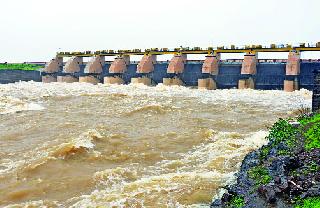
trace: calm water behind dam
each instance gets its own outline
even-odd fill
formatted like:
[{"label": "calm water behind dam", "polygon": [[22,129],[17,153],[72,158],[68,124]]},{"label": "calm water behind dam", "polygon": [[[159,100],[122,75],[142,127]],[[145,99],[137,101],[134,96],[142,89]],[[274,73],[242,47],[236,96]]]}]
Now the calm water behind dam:
[{"label": "calm water behind dam", "polygon": [[280,117],[290,116],[301,106],[311,106],[311,92],[304,90],[292,93],[287,93],[280,91],[226,90],[209,91],[178,87],[129,85],[125,86],[95,85],[80,83],[69,84],[61,83],[46,84],[31,82],[23,82],[15,84],[0,85],[0,207],[19,207],[186,207],[208,206],[215,195],[221,193],[221,187],[234,181],[234,175],[239,169],[241,161],[246,154],[266,143],[267,128]]}]

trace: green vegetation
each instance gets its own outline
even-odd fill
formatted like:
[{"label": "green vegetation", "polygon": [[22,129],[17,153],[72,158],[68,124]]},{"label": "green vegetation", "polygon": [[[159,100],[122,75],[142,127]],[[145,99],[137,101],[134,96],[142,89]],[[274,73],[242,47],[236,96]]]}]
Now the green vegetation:
[{"label": "green vegetation", "polygon": [[229,203],[229,207],[236,208],[240,208],[244,207],[245,203],[244,198],[245,197],[237,195],[232,197],[230,202]]},{"label": "green vegetation", "polygon": [[257,166],[255,167],[254,167],[248,171],[248,176],[255,181],[256,186],[258,186],[266,184],[270,182],[272,178],[269,174],[267,169],[261,166]]},{"label": "green vegetation", "polygon": [[[272,127],[269,132],[269,134],[267,137],[268,140],[271,141],[271,145],[267,145],[263,147],[262,148],[259,156],[261,161],[265,159],[268,155],[271,149],[276,146],[282,142],[288,146],[290,148],[294,147],[296,145],[297,141],[296,136],[299,131],[291,125],[288,121],[283,119],[279,119]],[[290,150],[284,149],[286,150],[282,150],[278,151],[278,155],[286,155],[290,154]]]},{"label": "green vegetation", "polygon": [[320,206],[320,197],[309,197],[311,198],[307,198],[299,201],[295,207],[296,208],[319,208]]},{"label": "green vegetation", "polygon": [[320,171],[320,166],[314,162],[308,166],[309,171],[313,173],[315,173],[319,171]]},{"label": "green vegetation", "polygon": [[43,67],[38,65],[32,64],[13,64],[1,63],[0,66],[0,70],[28,70],[26,71],[39,70],[37,69],[41,68]]},{"label": "green vegetation", "polygon": [[282,142],[285,142],[288,146],[289,147],[293,147],[296,143],[296,135],[298,131],[298,130],[291,125],[288,121],[283,119],[278,119],[280,120],[276,122],[270,130],[268,137],[269,140],[273,142],[273,145],[277,145]]},{"label": "green vegetation", "polygon": [[261,149],[261,151],[259,157],[261,161],[267,157],[271,149],[271,146],[270,146],[266,145],[268,146],[263,146]]},{"label": "green vegetation", "polygon": [[305,142],[304,146],[307,151],[309,151],[315,148],[320,148],[320,113],[313,116],[309,116],[304,114],[298,118],[298,120],[302,126],[298,128],[293,127],[287,120],[283,119],[279,119],[271,128],[267,137],[268,140],[271,141],[271,145],[266,146],[262,147],[260,155],[260,160],[265,159],[268,155],[271,149],[281,143],[281,142],[287,145],[288,149],[279,150],[277,154],[280,155],[290,155],[290,148],[296,147],[297,141],[297,134],[300,133],[305,137]]},{"label": "green vegetation", "polygon": [[308,152],[309,151],[315,148],[320,148],[320,114],[317,114],[311,117],[303,117],[299,119],[299,121],[306,129],[303,135],[306,138],[305,143],[305,148]]},{"label": "green vegetation", "polygon": [[304,116],[299,118],[298,121],[303,125],[305,125],[311,123],[315,123],[320,122],[320,114],[314,114],[316,115],[309,117],[311,116]]},{"label": "green vegetation", "polygon": [[304,134],[305,138],[306,137],[305,144],[305,148],[308,152],[309,151],[315,148],[320,148],[320,123],[314,123]]}]

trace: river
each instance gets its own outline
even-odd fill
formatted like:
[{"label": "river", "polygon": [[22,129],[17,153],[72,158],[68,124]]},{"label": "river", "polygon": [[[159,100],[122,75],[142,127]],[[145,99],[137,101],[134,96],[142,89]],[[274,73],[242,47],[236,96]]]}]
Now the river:
[{"label": "river", "polygon": [[311,92],[304,90],[288,93],[282,91],[228,90],[219,90],[209,91],[176,86],[169,87],[161,85],[150,87],[139,85],[94,85],[83,83],[54,83],[46,84],[34,82],[22,82],[13,84],[0,85],[0,207],[208,207],[213,198],[223,193],[223,186],[235,182],[234,174],[239,170],[242,160],[247,153],[260,147],[267,142],[265,138],[269,128],[279,117],[294,116],[300,107],[311,107]]}]

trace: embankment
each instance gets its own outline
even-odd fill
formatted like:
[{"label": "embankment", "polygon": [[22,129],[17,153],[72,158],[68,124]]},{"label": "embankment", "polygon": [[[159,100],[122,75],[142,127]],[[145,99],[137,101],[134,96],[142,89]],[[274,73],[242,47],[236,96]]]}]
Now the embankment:
[{"label": "embankment", "polygon": [[303,115],[294,120],[297,121],[281,119],[273,125],[268,135],[269,143],[258,150],[251,153],[246,156],[241,166],[241,170],[237,175],[237,180],[236,184],[226,187],[226,191],[221,198],[214,201],[211,206],[212,208],[221,207],[247,207],[278,207],[313,208],[320,207],[320,114]]}]

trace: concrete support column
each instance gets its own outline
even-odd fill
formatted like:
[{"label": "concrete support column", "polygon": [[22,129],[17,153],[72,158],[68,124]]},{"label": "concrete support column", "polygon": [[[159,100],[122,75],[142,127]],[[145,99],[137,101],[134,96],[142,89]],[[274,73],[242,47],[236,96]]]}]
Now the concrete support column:
[{"label": "concrete support column", "polygon": [[203,64],[202,69],[202,73],[205,74],[218,75],[219,71],[219,68],[220,54],[216,54],[218,55],[210,55],[206,56],[206,58]]},{"label": "concrete support column", "polygon": [[217,89],[216,82],[216,81],[211,78],[207,78],[205,79],[198,79],[198,89],[202,89],[213,90]]},{"label": "concrete support column", "polygon": [[45,83],[57,82],[57,76],[53,74],[45,74],[47,75],[42,75],[42,82]]},{"label": "concrete support column", "polygon": [[284,91],[288,92],[292,92],[296,90],[299,90],[299,82],[298,77],[300,73],[300,53],[296,51],[291,51],[293,52],[289,52],[288,59],[286,67],[286,77],[284,81]]},{"label": "concrete support column", "polygon": [[63,65],[63,58],[61,57],[57,57],[53,59],[47,63],[46,64],[44,69],[43,72],[48,73],[54,73],[59,72]]},{"label": "concrete support column", "polygon": [[[184,64],[185,64],[187,59],[187,55],[185,54],[176,54],[170,61],[169,65],[167,69],[167,73],[170,74],[175,74],[177,75],[183,73],[184,69]],[[176,76],[173,78],[163,78],[163,84],[166,85],[183,85],[183,81],[178,77]]]},{"label": "concrete support column", "polygon": [[131,83],[134,84],[143,84],[149,86],[151,85],[151,79],[147,77],[139,77],[137,78],[131,78]]},{"label": "concrete support column", "polygon": [[119,57],[116,57],[114,61],[112,63],[109,69],[109,73],[112,73],[121,74],[125,72],[126,72],[127,68],[127,64],[128,66],[130,62],[130,60],[129,56],[123,56]]},{"label": "concrete support column", "polygon": [[154,69],[154,65],[156,62],[156,55],[151,55],[147,54],[143,56],[141,60],[138,64],[137,69],[137,73],[149,73],[153,71]]},{"label": "concrete support column", "polygon": [[[214,76],[218,75],[219,71],[219,68],[220,54],[216,54],[218,55],[207,55],[202,67],[202,74],[212,75]],[[216,82],[212,77],[208,77],[210,78],[198,79],[198,89],[207,89],[212,90],[217,88],[216,86]]]},{"label": "concrete support column", "polygon": [[255,84],[254,77],[252,77],[256,74],[257,58],[257,54],[246,54],[243,61],[241,71],[241,76],[239,80],[238,87],[240,89],[253,89],[255,88]]},{"label": "concrete support column", "polygon": [[83,64],[83,59],[84,58],[75,56],[71,58],[67,61],[67,62],[65,66],[63,68],[63,72],[66,73],[73,73],[80,72],[80,65]]},{"label": "concrete support column", "polygon": [[79,78],[79,82],[89,83],[93,84],[97,84],[100,83],[100,79],[96,77],[93,75],[88,75],[86,76],[80,76]]},{"label": "concrete support column", "polygon": [[124,84],[124,81],[121,77],[117,76],[110,76],[108,77],[104,77],[104,84]]},{"label": "concrete support column", "polygon": [[178,74],[183,73],[184,69],[184,65],[187,59],[187,55],[185,54],[176,54],[178,55],[174,55],[174,56],[170,61],[169,65],[167,69],[167,73],[176,74]]},{"label": "concrete support column", "polygon": [[67,75],[63,76],[57,76],[57,80],[58,82],[62,82],[69,83],[78,82],[79,80],[78,78],[71,75]]},{"label": "concrete support column", "polygon": [[100,79],[97,76],[103,72],[103,67],[105,64],[105,57],[103,56],[95,56],[88,62],[84,69],[84,73],[87,75],[81,76],[79,78],[79,82],[83,82],[95,84],[100,83]]},{"label": "concrete support column", "polygon": [[78,80],[80,79],[73,74],[76,73],[80,72],[80,65],[83,64],[83,58],[81,57],[74,56],[68,60],[66,64],[63,68],[63,73],[65,73],[65,75],[60,75],[57,77],[57,81],[60,82],[64,82],[69,83],[76,82],[80,81]]},{"label": "concrete support column", "polygon": [[[145,54],[142,58],[137,67],[137,73],[146,75],[154,71],[154,65],[156,62],[156,55]],[[131,83],[136,84],[152,85],[151,84],[151,78],[145,76],[141,76],[143,77],[131,78]]]},{"label": "concrete support column", "polygon": [[115,59],[112,63],[109,69],[109,73],[111,74],[115,74],[115,76],[112,76],[104,77],[104,83],[107,84],[124,84],[124,80],[121,78],[119,74],[122,74],[127,71],[127,65],[131,64],[130,63],[130,56],[124,55],[126,56],[120,56],[115,58]]},{"label": "concrete support column", "polygon": [[56,57],[47,63],[46,64],[44,69],[42,73],[42,82],[47,83],[53,82],[57,82],[57,73],[62,70],[63,64],[63,58],[61,57]]},{"label": "concrete support column", "polygon": [[88,73],[90,74],[94,73],[95,74],[99,74],[103,72],[103,67],[105,64],[105,57],[103,56],[96,56],[92,58],[87,64],[84,69],[84,73]]},{"label": "concrete support column", "polygon": [[175,78],[163,78],[163,84],[169,86],[176,85],[180,86],[184,84],[183,83],[181,79],[177,77],[173,77]]}]

